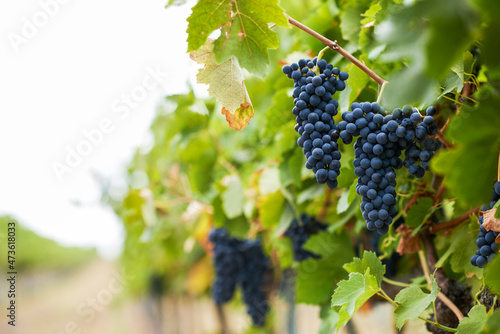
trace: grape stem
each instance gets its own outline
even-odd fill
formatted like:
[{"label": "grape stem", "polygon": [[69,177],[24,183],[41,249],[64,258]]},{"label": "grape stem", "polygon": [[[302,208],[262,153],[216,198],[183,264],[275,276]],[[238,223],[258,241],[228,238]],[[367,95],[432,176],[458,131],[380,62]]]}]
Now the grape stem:
[{"label": "grape stem", "polygon": [[224,310],[221,304],[216,304],[217,315],[220,327],[221,327],[221,334],[229,334],[228,326],[226,320],[224,312]]},{"label": "grape stem", "polygon": [[427,288],[427,284],[411,284],[392,280],[383,276],[381,280],[391,285],[397,286],[400,287],[406,287],[415,286]]},{"label": "grape stem", "polygon": [[378,95],[377,100],[376,102],[380,104],[381,102],[382,96],[384,92],[385,86],[386,86],[388,82],[386,81],[385,81],[381,84],[380,89],[380,91]]},{"label": "grape stem", "polygon": [[[440,290],[437,297],[456,315],[459,321],[465,317],[462,313],[454,303],[443,293]],[[430,272],[426,257],[422,248],[418,253],[422,268],[428,284],[428,289],[431,290],[432,281],[431,280]],[[436,320],[438,315],[435,315]]]},{"label": "grape stem", "polygon": [[336,41],[332,41],[296,20],[285,14],[288,18],[288,22],[319,40],[333,50],[336,51],[350,61],[359,68],[371,77],[375,81],[381,86],[388,82],[382,78],[370,69],[363,63],[353,56],[348,52],[338,45]]},{"label": "grape stem", "polygon": [[320,75],[320,71],[317,65],[320,59],[322,59],[323,56],[327,49],[328,51],[329,47],[328,46],[324,48],[319,52],[319,53],[317,57],[316,65],[314,66],[313,71],[316,75]]},{"label": "grape stem", "polygon": [[474,208],[455,218],[449,221],[437,224],[434,224],[430,226],[429,231],[430,233],[434,233],[434,234],[440,231],[448,229],[453,228],[468,220],[471,215],[477,213],[479,213],[481,209],[481,206],[477,206],[479,207]]},{"label": "grape stem", "polygon": [[474,297],[474,298],[478,305],[481,304],[480,300],[479,298],[481,294],[485,289],[486,288],[485,283],[484,275],[483,274],[482,281],[482,286],[480,290],[478,292]]}]

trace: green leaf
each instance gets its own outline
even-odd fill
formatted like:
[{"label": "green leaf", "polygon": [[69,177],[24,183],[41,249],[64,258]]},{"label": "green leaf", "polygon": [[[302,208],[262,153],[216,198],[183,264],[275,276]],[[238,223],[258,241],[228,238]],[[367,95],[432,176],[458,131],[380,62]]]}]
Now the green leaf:
[{"label": "green leaf", "polygon": [[479,334],[484,327],[486,323],[487,319],[486,309],[484,305],[475,305],[469,312],[468,316],[461,320],[457,329],[457,334]]},{"label": "green leaf", "polygon": [[197,83],[208,84],[208,92],[210,96],[215,97],[218,102],[222,105],[222,112],[225,116],[230,126],[236,130],[240,130],[246,126],[255,113],[245,85],[243,73],[236,58],[232,57],[217,65],[213,52],[213,41],[209,39],[203,46],[190,54],[190,57],[199,64],[204,64],[203,68],[199,69],[197,76]]},{"label": "green leaf", "polygon": [[322,232],[312,236],[308,240],[305,244],[304,248],[322,257],[319,259],[308,259],[300,263],[296,280],[297,303],[318,304],[328,302],[333,292],[335,282],[346,277],[346,273],[342,268],[343,264],[350,260],[353,256],[352,246],[347,232],[343,231],[340,233],[332,233]]},{"label": "green leaf", "polygon": [[484,276],[486,284],[491,290],[492,292],[496,294],[500,294],[500,256],[496,256],[494,260],[487,265],[484,271]]},{"label": "green leaf", "polygon": [[339,214],[344,213],[348,209],[350,205],[348,201],[348,197],[349,193],[350,192],[346,191],[344,192],[343,192],[338,201],[337,206],[337,213]]},{"label": "green leaf", "polygon": [[279,171],[276,167],[271,167],[265,169],[262,173],[259,179],[259,192],[263,195],[273,193],[279,190],[281,187],[279,176]]},{"label": "green leaf", "polygon": [[[499,334],[500,332],[500,310],[496,309],[490,316],[489,314],[485,327],[481,333],[484,334],[494,334],[492,333]],[[490,311],[491,313],[491,308]]]},{"label": "green leaf", "polygon": [[429,211],[433,204],[432,199],[428,197],[422,197],[418,199],[417,204],[412,206],[407,213],[405,224],[412,227],[416,228],[423,222],[425,217],[428,215]]},{"label": "green leaf", "polygon": [[[485,87],[477,94],[480,101],[474,108],[463,107],[458,115],[452,119],[448,127],[446,134],[450,140],[455,142],[454,148],[440,151],[432,160],[431,166],[434,171],[442,175],[447,175],[444,181],[454,197],[458,197],[458,201],[471,207],[488,202],[496,173],[498,153],[498,147],[500,140],[498,133],[500,126],[500,113],[498,113],[498,105],[500,105],[500,98],[497,92],[489,87]],[[459,168],[455,166],[467,166],[467,168]],[[471,179],[470,175],[475,175]]]},{"label": "green leaf", "polygon": [[274,237],[277,238],[283,234],[289,226],[294,218],[295,218],[294,212],[292,208],[289,203],[286,203],[277,227],[274,233]]},{"label": "green leaf", "polygon": [[[457,273],[465,273],[465,277],[471,277],[473,273],[480,277],[483,270],[472,265],[469,260],[472,254],[474,254],[477,248],[475,241],[477,236],[477,232],[474,234],[471,228],[467,224],[463,224],[456,228],[453,235],[446,239],[451,240],[451,244],[435,265],[435,267],[440,268],[449,260],[452,270]],[[478,225],[475,221],[470,224],[477,229]]]},{"label": "green leaf", "polygon": [[344,280],[339,282],[335,291],[332,297],[332,306],[341,306],[339,313],[339,320],[337,326],[339,328],[349,321],[353,314],[368,300],[379,291],[379,288],[375,276],[371,275],[369,268],[364,275],[359,273],[349,273],[349,280]]},{"label": "green leaf", "polygon": [[418,286],[411,286],[400,291],[395,297],[395,301],[398,305],[394,312],[396,316],[395,322],[398,329],[401,329],[408,319],[417,319],[420,314],[437,298],[438,293],[440,290],[433,276],[431,277],[432,283],[432,289],[430,294],[426,294]]},{"label": "green leaf", "polygon": [[303,167],[304,156],[301,150],[299,149],[295,149],[297,150],[294,150],[292,155],[287,162],[289,171],[290,179],[293,185],[300,187],[302,182],[301,175],[302,165]]},{"label": "green leaf", "polygon": [[326,312],[325,316],[321,317],[322,321],[318,332],[320,334],[331,334],[335,332],[336,330],[337,323],[339,318],[338,313],[333,310],[333,309],[329,308]]},{"label": "green leaf", "polygon": [[[346,68],[349,75],[348,85],[350,86],[351,90],[349,97],[349,101],[355,101],[362,91],[367,85],[370,82],[371,78],[364,72],[358,67],[353,64],[349,64]],[[369,60],[364,56],[359,59],[369,67],[370,67]]]},{"label": "green leaf", "polygon": [[276,33],[268,28],[267,23],[272,22],[285,27],[289,26],[283,10],[278,4],[278,0],[266,0],[262,1],[252,0],[232,0],[232,7],[231,20],[224,25],[221,36],[216,40],[214,51],[218,62],[222,62],[234,56],[238,59],[241,65],[252,73],[261,77],[265,76],[269,62],[267,48],[277,48],[279,45],[279,39]]},{"label": "green leaf", "polygon": [[319,196],[322,196],[324,192],[324,187],[316,182],[301,192],[297,198],[297,203],[300,204],[304,203],[306,201],[311,200]]},{"label": "green leaf", "polygon": [[482,32],[483,39],[481,48],[485,63],[488,67],[495,75],[496,79],[500,74],[500,65],[498,61],[498,56],[500,53],[500,45],[498,42],[498,33],[500,30],[500,22],[497,16],[500,11],[500,3],[495,0],[477,0],[477,5],[482,11],[483,16],[486,17],[485,27]]},{"label": "green leaf", "polygon": [[283,206],[285,203],[285,199],[279,190],[274,193],[268,194],[261,196],[258,200],[257,205],[259,212],[259,216],[262,223],[264,227],[269,228],[278,225],[280,218],[282,214]]},{"label": "green leaf", "polygon": [[287,87],[278,90],[273,94],[272,99],[273,102],[265,112],[265,118],[263,122],[262,133],[264,137],[271,135],[276,133],[276,129],[288,123],[292,114],[291,110],[294,107],[293,100],[288,93],[289,88]]},{"label": "green leaf", "polygon": [[448,74],[444,82],[443,81],[444,90],[441,92],[440,97],[446,94],[455,90],[459,93],[462,89],[464,84],[469,80],[473,65],[474,62],[472,54],[467,50],[462,56],[451,68],[451,70]]},{"label": "green leaf", "polygon": [[350,273],[348,281],[344,280],[339,282],[335,291],[332,297],[332,306],[345,306],[344,311],[348,312],[351,316],[354,312],[356,307],[356,301],[358,297],[365,293],[366,289],[365,280],[365,275],[358,273]]},{"label": "green leaf", "polygon": [[281,268],[285,269],[291,267],[293,263],[294,259],[293,249],[292,246],[292,242],[290,238],[277,238],[272,240],[272,245],[273,249],[275,249],[278,255],[277,258],[279,262]]},{"label": "green leaf", "polygon": [[356,272],[357,273],[364,274],[368,268],[371,274],[376,277],[378,285],[379,287],[382,281],[382,278],[385,272],[385,265],[383,265],[381,261],[374,252],[364,251],[362,259],[358,258],[354,258],[352,263],[347,263],[342,267],[350,273]]},{"label": "green leaf", "polygon": [[[431,77],[438,78],[445,74],[447,70],[456,60],[470,45],[478,20],[477,12],[472,7],[467,0],[443,0],[439,1],[427,1],[426,8],[429,14],[429,29],[430,33],[425,52],[427,61],[426,70],[427,74]],[[442,56],[445,51],[446,56]]]},{"label": "green leaf", "polygon": [[369,23],[375,21],[375,17],[378,12],[382,9],[382,6],[378,3],[373,3],[367,11],[366,10],[364,14],[361,15],[365,18],[361,20],[361,24],[363,24],[364,25]]},{"label": "green leaf", "polygon": [[224,211],[227,217],[230,219],[234,218],[242,214],[244,197],[243,192],[243,186],[240,179],[237,175],[230,175],[223,180],[224,183],[226,183],[226,189],[221,195],[223,206]]},{"label": "green leaf", "polygon": [[349,41],[353,42],[357,42],[356,38],[360,30],[361,13],[357,8],[352,7],[345,8],[340,17],[340,25],[342,33],[342,38]]},{"label": "green leaf", "polygon": [[232,0],[220,0],[216,1],[206,0],[200,0],[192,9],[192,13],[187,20],[189,24],[187,29],[188,37],[187,41],[188,43],[188,52],[196,50],[200,48],[204,44],[211,32],[221,27],[231,19],[231,4]]}]

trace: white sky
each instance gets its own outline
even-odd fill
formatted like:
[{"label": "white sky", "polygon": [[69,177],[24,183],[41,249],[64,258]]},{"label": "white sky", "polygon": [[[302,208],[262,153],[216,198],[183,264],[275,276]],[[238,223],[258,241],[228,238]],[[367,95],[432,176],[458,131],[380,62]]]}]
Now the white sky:
[{"label": "white sky", "polygon": [[[10,214],[30,228],[65,245],[94,246],[106,257],[118,256],[123,236],[121,225],[112,211],[99,203],[100,189],[91,174],[98,173],[118,184],[123,183],[126,165],[137,147],[148,142],[148,130],[158,102],[164,95],[187,92],[187,81],[194,78],[197,67],[186,54],[186,20],[192,4],[164,9],[167,0],[141,1],[119,0],[59,0],[62,4],[53,0],[2,1],[0,7],[0,214]],[[78,165],[59,180],[52,166],[54,162],[65,163],[69,148],[74,150],[87,139],[82,132],[97,128],[107,118],[112,125],[112,131],[104,135]],[[148,75],[148,70],[158,68],[169,75],[163,77],[161,85],[150,91],[143,90],[143,81]],[[137,106],[127,107],[121,99],[133,92],[138,100],[141,92],[147,92]],[[50,17],[43,14],[42,3],[58,4],[58,10]],[[23,37],[23,26],[26,39],[15,50],[9,39],[14,34]],[[35,32],[28,30],[26,20],[41,26]],[[156,82],[148,78],[146,84],[152,85]],[[124,117],[122,112],[127,110],[129,114]],[[44,18],[49,17],[45,25]]]}]

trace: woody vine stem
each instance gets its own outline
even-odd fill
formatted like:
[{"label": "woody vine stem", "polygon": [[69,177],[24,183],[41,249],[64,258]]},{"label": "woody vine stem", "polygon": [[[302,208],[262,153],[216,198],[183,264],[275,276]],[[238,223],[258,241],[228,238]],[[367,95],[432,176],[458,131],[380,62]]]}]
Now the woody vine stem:
[{"label": "woody vine stem", "polygon": [[322,42],[328,47],[337,52],[343,56],[367,74],[382,87],[388,82],[382,78],[370,69],[363,63],[353,56],[339,45],[338,45],[336,41],[332,41],[296,20],[286,14],[289,23],[304,31]]}]

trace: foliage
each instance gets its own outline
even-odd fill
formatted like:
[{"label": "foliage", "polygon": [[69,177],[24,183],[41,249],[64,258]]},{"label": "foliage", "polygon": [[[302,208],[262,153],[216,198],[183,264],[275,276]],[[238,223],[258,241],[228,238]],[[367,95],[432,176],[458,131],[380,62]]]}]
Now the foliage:
[{"label": "foliage", "polygon": [[[208,293],[213,275],[211,267],[211,246],[206,237],[211,226],[224,227],[237,237],[260,237],[273,261],[276,279],[286,267],[297,271],[296,284],[297,302],[320,305],[323,322],[320,333],[329,333],[346,323],[360,307],[376,295],[392,302],[396,309],[395,324],[401,328],[408,319],[422,318],[437,326],[447,325],[425,318],[425,309],[432,313],[439,288],[447,292],[445,277],[473,287],[473,295],[479,289],[482,270],[472,267],[469,262],[478,228],[475,217],[461,218],[455,226],[432,232],[434,228],[489,200],[497,169],[499,143],[500,67],[497,44],[499,4],[491,0],[396,1],[392,0],[314,0],[307,3],[285,0],[250,1],[226,0],[211,2],[202,0],[195,5],[188,21],[188,51],[208,69],[226,68],[225,72],[199,78],[223,106],[223,115],[213,99],[197,98],[192,92],[165,98],[151,127],[154,143],[150,150],[138,150],[129,166],[127,193],[121,197],[105,197],[122,219],[126,232],[123,260],[126,268],[138,273],[132,290],[139,292],[147,288],[149,276],[161,274],[170,292],[198,294]],[[430,172],[420,181],[401,170],[397,172],[398,216],[386,236],[379,239],[365,231],[355,187],[352,146],[339,143],[342,164],[338,187],[331,192],[316,183],[313,174],[304,167],[305,159],[296,143],[295,120],[291,112],[293,105],[288,79],[281,71],[281,66],[303,57],[312,59],[325,45],[297,28],[289,29],[283,10],[289,15],[339,44],[388,81],[381,99],[386,110],[409,103],[422,108],[433,104],[439,110],[436,119],[441,129],[439,136],[444,145],[433,160]],[[382,289],[382,282],[388,276],[377,254],[368,252],[353,260],[355,250],[369,248],[377,249],[388,259],[397,248],[410,249],[409,243],[416,242],[416,249],[425,240],[425,251],[437,252],[436,274],[430,286],[420,286],[424,275],[413,272],[413,281],[392,300]],[[335,97],[340,103],[336,123],[354,101],[376,101],[379,88],[365,73],[338,54],[327,49],[324,59],[350,74],[347,88]],[[310,238],[304,247],[322,257],[293,263],[291,242],[282,235],[294,217],[298,218],[302,212],[317,217],[329,224],[328,230]],[[484,326],[498,322],[478,304],[459,324],[458,333],[479,333]],[[486,270],[486,284],[499,293],[498,258]],[[406,267],[420,261],[414,250],[405,256]],[[249,124],[238,133],[226,126],[224,116],[239,128]],[[217,29],[221,32],[211,47],[208,36]],[[246,102],[251,103],[252,113],[237,109]],[[239,82],[238,97],[226,93]],[[224,75],[228,69],[237,76]],[[333,308],[327,308],[331,296]]]},{"label": "foliage", "polygon": [[20,272],[55,270],[64,270],[75,269],[93,259],[97,256],[95,249],[87,249],[72,247],[65,247],[50,239],[43,237],[24,227],[22,223],[11,217],[5,216],[0,217],[0,242],[2,253],[5,254],[5,261],[1,261],[0,268],[5,271],[8,265],[7,258],[8,244],[7,240],[8,236],[7,224],[11,222],[16,222],[16,244],[15,264],[16,270]]}]

